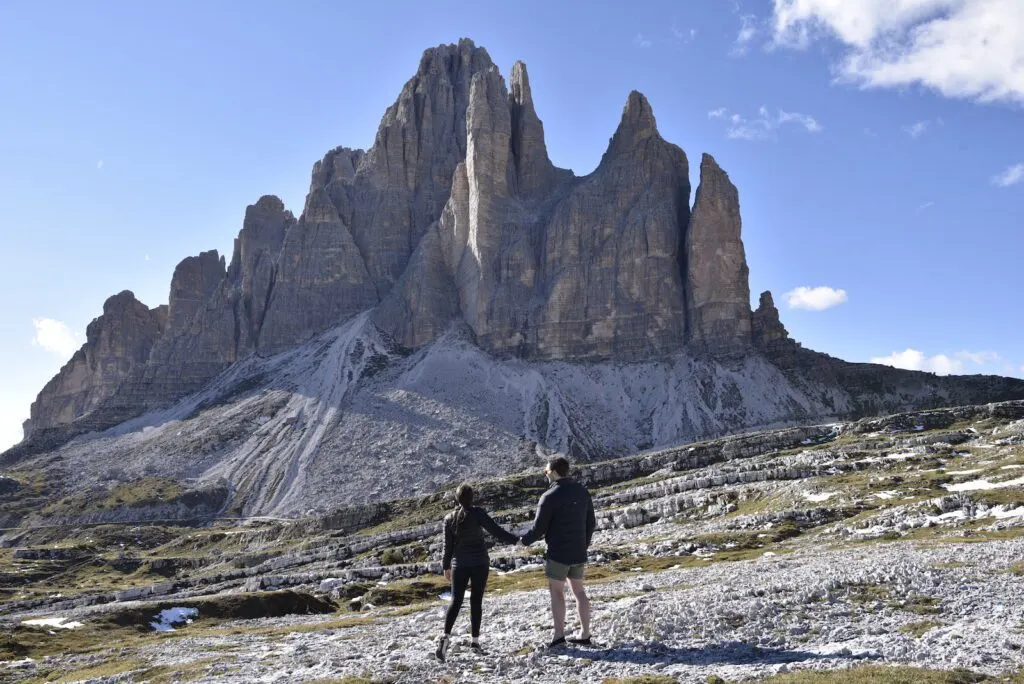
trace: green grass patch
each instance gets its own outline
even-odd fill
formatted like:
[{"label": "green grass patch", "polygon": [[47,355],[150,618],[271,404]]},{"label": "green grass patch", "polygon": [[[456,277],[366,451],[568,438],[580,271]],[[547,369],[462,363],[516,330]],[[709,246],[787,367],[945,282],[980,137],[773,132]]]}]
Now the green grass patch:
[{"label": "green grass patch", "polygon": [[985,675],[965,670],[940,670],[911,667],[865,666],[846,669],[819,671],[801,671],[776,675],[763,680],[775,684],[977,684],[982,682],[999,681]]},{"label": "green grass patch", "polygon": [[[205,630],[215,633],[224,621],[249,619],[299,614],[304,615],[331,614],[337,609],[334,604],[308,594],[289,591],[221,595],[200,599],[182,599],[128,608],[83,619],[84,626],[71,630],[51,630],[43,628],[20,626],[0,631],[0,661],[31,657],[38,660],[47,655],[104,653],[113,643],[127,648],[152,645],[161,640],[195,636]],[[199,618],[195,624],[168,634],[156,634],[149,624],[161,610],[175,606],[194,607],[199,610]],[[239,633],[249,633],[243,627]]]},{"label": "green grass patch", "polygon": [[36,676],[23,680],[24,684],[41,684],[74,682],[99,679],[121,675],[145,669],[145,663],[135,658],[128,658],[119,657],[82,669],[72,670],[50,669],[44,667],[36,669]]},{"label": "green grass patch", "polygon": [[606,678],[602,680],[602,684],[675,684],[679,681],[675,678],[667,675],[656,675],[647,674],[643,675],[623,678]]},{"label": "green grass patch", "polygon": [[919,615],[932,615],[941,613],[941,602],[935,598],[923,595],[911,595],[901,606],[902,609]]},{"label": "green grass patch", "polygon": [[916,638],[921,638],[922,636],[933,628],[942,626],[942,623],[931,621],[918,621],[903,626],[898,630],[902,633],[908,634]]}]

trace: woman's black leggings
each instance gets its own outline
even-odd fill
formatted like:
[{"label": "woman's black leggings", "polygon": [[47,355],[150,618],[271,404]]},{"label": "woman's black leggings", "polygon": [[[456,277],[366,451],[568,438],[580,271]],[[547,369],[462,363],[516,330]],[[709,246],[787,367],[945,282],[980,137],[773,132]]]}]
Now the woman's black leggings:
[{"label": "woman's black leggings", "polygon": [[489,571],[489,564],[469,567],[454,567],[452,574],[452,600],[446,614],[445,627],[445,634],[450,634],[462,606],[467,586],[471,584],[470,604],[472,636],[479,637],[482,615],[482,603]]}]

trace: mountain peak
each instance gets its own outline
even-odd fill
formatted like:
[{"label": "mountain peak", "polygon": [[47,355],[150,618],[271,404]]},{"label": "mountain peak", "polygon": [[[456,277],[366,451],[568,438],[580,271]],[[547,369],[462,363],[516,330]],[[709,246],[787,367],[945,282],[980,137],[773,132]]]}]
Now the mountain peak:
[{"label": "mountain peak", "polygon": [[620,122],[611,140],[608,151],[614,153],[624,153],[646,139],[659,136],[653,110],[647,98],[638,91],[634,90],[630,93],[624,106]]}]

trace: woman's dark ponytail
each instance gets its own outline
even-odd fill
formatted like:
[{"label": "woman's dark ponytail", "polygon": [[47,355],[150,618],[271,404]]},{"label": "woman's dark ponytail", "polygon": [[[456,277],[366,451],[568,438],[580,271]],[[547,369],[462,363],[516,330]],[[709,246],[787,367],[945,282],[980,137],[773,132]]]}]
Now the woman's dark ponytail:
[{"label": "woman's dark ponytail", "polygon": [[458,486],[455,492],[455,497],[458,507],[456,514],[456,524],[458,528],[465,521],[469,511],[472,507],[473,503],[473,490],[469,484],[463,483]]}]

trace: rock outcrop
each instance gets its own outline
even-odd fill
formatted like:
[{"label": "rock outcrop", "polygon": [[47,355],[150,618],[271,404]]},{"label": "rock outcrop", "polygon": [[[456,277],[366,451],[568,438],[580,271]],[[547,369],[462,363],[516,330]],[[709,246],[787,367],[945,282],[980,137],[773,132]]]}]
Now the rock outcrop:
[{"label": "rock outcrop", "polygon": [[738,191],[711,155],[703,154],[700,170],[700,181],[692,214],[686,234],[685,267],[687,282],[688,339],[694,348],[711,351],[741,349],[749,343],[751,330],[748,269],[741,237],[741,224]]},{"label": "rock outcrop", "polygon": [[[628,94],[620,121],[596,170],[582,178],[551,163],[525,64],[515,62],[507,84],[485,50],[466,40],[426,50],[416,72],[384,115],[369,150],[336,147],[314,165],[302,214],[296,219],[277,197],[265,196],[247,208],[229,265],[215,250],[187,258],[174,269],[167,308],[150,310],[125,292],[111,299],[82,349],[43,390],[33,406],[23,450],[46,450],[86,431],[104,429],[197,392],[237,364],[291,350],[351,320],[371,321],[376,331],[375,353],[404,353],[429,346],[448,331],[467,333],[477,347],[502,360],[677,363],[704,356],[752,368],[766,360],[790,374],[797,389],[835,407],[841,382],[859,388],[842,413],[866,412],[890,405],[872,400],[871,389],[933,402],[939,385],[873,366],[862,369],[803,349],[789,338],[768,293],[751,313],[738,190],[712,157],[703,155],[693,211],[687,155],[660,135],[650,102],[638,92]],[[720,411],[744,404],[739,387],[690,374],[688,382],[701,384],[702,401]],[[803,400],[780,399],[780,406],[747,416],[750,424],[808,411]],[[944,392],[960,382],[963,403],[984,401],[987,384],[955,380],[940,384]],[[548,438],[556,428],[538,417],[523,429],[539,442]],[[573,447],[583,453],[596,453],[580,429]],[[357,384],[363,365],[344,381]]]},{"label": "rock outcrop", "polygon": [[766,351],[778,348],[792,342],[786,329],[781,322],[778,310],[775,305],[770,291],[765,291],[760,294],[758,307],[751,316],[751,338],[756,347]]},{"label": "rock outcrop", "polygon": [[25,426],[26,433],[70,423],[87,414],[116,392],[131,375],[146,364],[153,346],[161,336],[167,324],[168,311],[166,307],[150,309],[136,299],[132,292],[124,291],[107,299],[103,306],[103,314],[88,324],[85,343],[45,387],[31,407],[29,420]]}]

